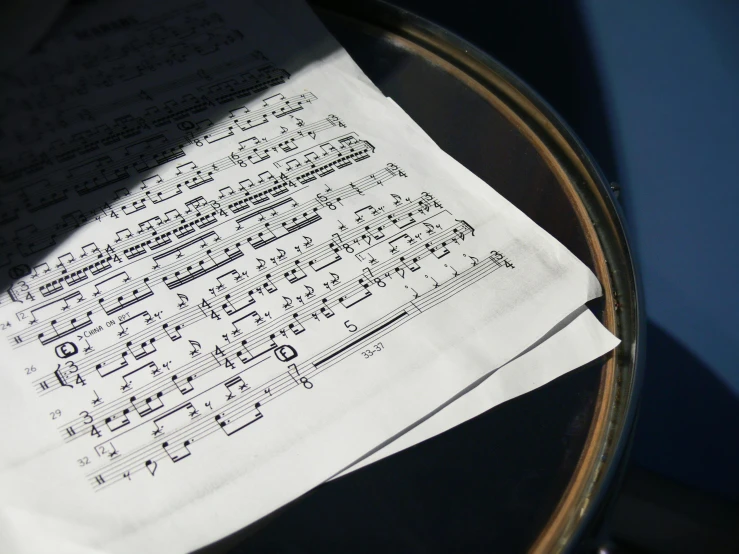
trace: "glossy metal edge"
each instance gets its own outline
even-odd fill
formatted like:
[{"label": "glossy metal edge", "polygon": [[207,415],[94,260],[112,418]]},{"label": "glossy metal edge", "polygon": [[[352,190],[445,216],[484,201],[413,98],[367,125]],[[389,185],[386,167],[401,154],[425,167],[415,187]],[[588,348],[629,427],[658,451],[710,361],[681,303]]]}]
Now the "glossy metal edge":
[{"label": "glossy metal edge", "polygon": [[623,341],[603,364],[598,401],[586,442],[577,467],[559,504],[531,548],[531,552],[558,552],[570,550],[583,540],[592,526],[602,515],[609,493],[619,484],[629,449],[638,408],[639,393],[643,377],[643,342],[645,326],[641,289],[621,210],[614,198],[606,178],[583,144],[552,108],[529,87],[497,61],[457,36],[415,15],[383,2],[371,1],[344,3],[333,0],[314,0],[313,5],[319,16],[340,18],[366,32],[378,35],[422,56],[464,82],[505,115],[533,144],[555,173],[574,206],[596,263],[596,273],[604,289],[605,304],[602,322]]}]

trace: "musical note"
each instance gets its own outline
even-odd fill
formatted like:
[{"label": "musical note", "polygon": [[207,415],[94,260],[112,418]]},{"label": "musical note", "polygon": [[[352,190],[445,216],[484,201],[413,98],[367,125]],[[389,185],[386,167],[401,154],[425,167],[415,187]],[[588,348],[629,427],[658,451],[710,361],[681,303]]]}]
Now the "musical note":
[{"label": "musical note", "polygon": [[194,340],[189,340],[190,346],[191,344],[192,349],[190,352],[190,356],[195,356],[199,354],[202,347],[201,346],[199,342]]},{"label": "musical note", "polygon": [[[64,449],[50,443],[44,453],[18,452],[31,463],[0,468],[19,483],[40,483],[63,474],[54,484],[89,513],[88,496],[78,487],[89,485],[111,520],[95,541],[98,547],[113,535],[138,550],[165,512],[185,536],[194,528],[169,506],[176,492],[186,504],[198,490],[217,500],[231,481],[236,461],[252,498],[267,498],[263,467],[293,467],[299,480],[304,467],[282,458],[289,451],[325,476],[336,473],[330,448],[321,463],[309,458],[314,432],[325,432],[343,459],[358,459],[379,444],[375,433],[342,442],[330,427],[337,421],[369,421],[379,413],[399,429],[417,422],[446,400],[436,389],[435,358],[423,350],[426,344],[469,362],[453,345],[473,337],[489,320],[522,335],[527,332],[508,312],[507,293],[530,302],[521,283],[535,282],[544,298],[567,267],[561,252],[543,265],[533,253],[544,252],[524,220],[507,216],[511,209],[483,187],[453,176],[437,151],[383,104],[384,100],[357,80],[354,93],[342,89],[343,51],[294,75],[247,45],[262,36],[265,50],[289,54],[278,30],[294,28],[290,14],[276,12],[266,19],[248,2],[226,10],[206,0],[170,9],[165,6],[110,8],[110,19],[68,17],[70,30],[9,72],[0,178],[9,185],[0,196],[0,261],[8,280],[0,305],[0,332],[22,386],[33,403],[18,412],[17,425],[51,419]],[[495,364],[504,364],[509,353],[507,342],[493,336]],[[144,489],[151,493],[135,511],[127,503]],[[415,395],[409,406],[382,402],[385,394],[396,399]],[[461,379],[482,377],[475,359]],[[24,472],[47,459],[54,463],[33,475]],[[50,508],[34,504],[38,494],[29,494],[30,506],[40,513]],[[65,478],[77,465],[83,479]],[[207,513],[204,528],[220,529]],[[183,540],[177,548],[200,547]],[[549,313],[552,323],[567,315]],[[483,294],[495,290],[495,303]]]}]

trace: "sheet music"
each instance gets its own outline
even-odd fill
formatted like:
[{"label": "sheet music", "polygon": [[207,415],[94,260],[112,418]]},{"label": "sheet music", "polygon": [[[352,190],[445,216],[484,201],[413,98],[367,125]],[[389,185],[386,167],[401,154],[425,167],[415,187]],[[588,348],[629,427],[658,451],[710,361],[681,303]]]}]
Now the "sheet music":
[{"label": "sheet music", "polygon": [[346,468],[536,342],[561,319],[601,292],[595,277],[575,257],[480,180],[455,178],[444,158],[417,128],[399,121],[393,109],[303,5],[296,2],[223,4],[209,1],[178,7],[155,4],[81,7],[45,45],[4,80],[3,137],[0,262],[10,278],[0,301],[0,351],[7,362],[0,376],[0,414],[7,446],[0,454],[0,540],[4,550],[92,552],[181,551],[203,546],[265,515]]},{"label": "sheet music", "polygon": [[496,406],[544,385],[563,375],[592,361],[615,348],[621,342],[604,328],[597,319],[587,308],[583,307],[567,318],[561,328],[556,328],[548,338],[497,370],[461,397],[457,398],[404,434],[341,473],[345,475],[431,438],[480,415]]},{"label": "sheet music", "polygon": [[[498,405],[542,386],[572,370],[579,368],[614,349],[620,342],[598,320],[587,307],[583,306],[565,318],[536,343],[521,354],[476,383],[462,395],[449,400],[446,405],[423,420],[409,430],[339,474],[335,478],[345,475],[431,438],[480,415]],[[476,180],[475,175],[444,152],[440,155],[448,160],[447,169],[459,181]],[[409,116],[389,97],[398,122],[421,131]],[[424,133],[428,142],[433,143],[432,139]]]}]

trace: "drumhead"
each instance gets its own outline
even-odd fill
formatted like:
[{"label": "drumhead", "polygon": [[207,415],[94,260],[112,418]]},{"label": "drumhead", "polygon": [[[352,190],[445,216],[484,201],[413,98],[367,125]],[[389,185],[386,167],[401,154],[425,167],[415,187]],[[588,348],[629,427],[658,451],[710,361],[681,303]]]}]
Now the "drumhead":
[{"label": "drumhead", "polygon": [[453,34],[414,15],[380,2],[339,2],[324,0],[313,6],[325,24],[379,88],[393,99],[443,148],[557,238],[594,271],[603,286],[604,297],[590,306],[606,327],[623,341],[614,352],[537,390],[498,407],[438,437],[319,488],[248,529],[214,546],[218,550],[301,552],[383,552],[514,551],[554,552],[568,549],[589,534],[620,479],[635,418],[641,374],[641,331],[643,324],[637,276],[619,208],[608,183],[587,150],[549,106],[505,67]]}]

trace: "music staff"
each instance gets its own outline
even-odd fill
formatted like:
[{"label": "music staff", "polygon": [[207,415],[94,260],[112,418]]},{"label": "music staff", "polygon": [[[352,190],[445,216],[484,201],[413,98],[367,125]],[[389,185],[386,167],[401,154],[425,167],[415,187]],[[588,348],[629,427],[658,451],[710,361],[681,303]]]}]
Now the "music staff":
[{"label": "music staff", "polygon": [[[11,282],[0,302],[0,313],[11,316],[0,330],[19,359],[33,359],[32,386],[41,405],[63,406],[55,423],[63,449],[87,452],[86,476],[95,491],[144,478],[155,479],[175,467],[186,467],[212,440],[233,441],[264,422],[292,394],[308,394],[324,380],[322,373],[390,335],[415,318],[513,262],[477,236],[475,226],[425,189],[412,173],[387,160],[393,157],[355,129],[322,96],[292,84],[296,78],[257,51],[237,54],[231,46],[245,40],[222,19],[195,6],[165,18],[157,28],[146,21],[131,22],[148,42],[159,32],[172,32],[161,43],[150,43],[150,61],[117,51],[84,54],[109,84],[131,81],[106,101],[81,107],[78,101],[101,84],[87,81],[61,91],[58,103],[39,111],[39,124],[18,140],[27,153],[0,159],[0,178],[14,186],[0,190],[0,226],[7,230],[0,242],[0,259],[12,267]],[[137,88],[158,61],[175,55],[187,70]],[[189,16],[198,50],[178,47],[177,30]],[[27,108],[47,101],[29,84]],[[197,68],[192,59],[209,56],[218,61]],[[121,55],[120,68],[107,66],[107,57]]]}]

